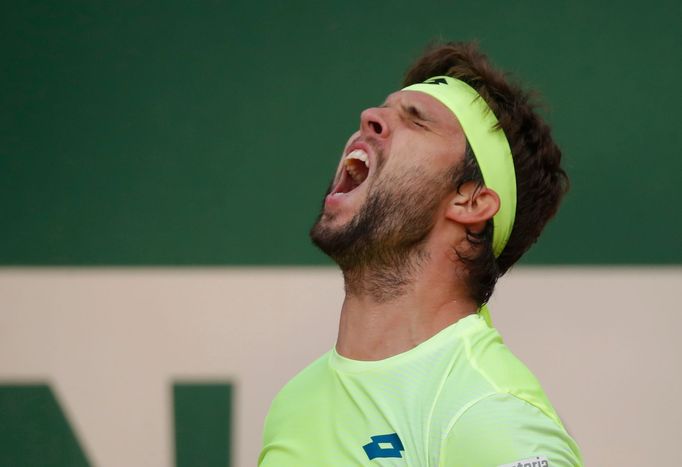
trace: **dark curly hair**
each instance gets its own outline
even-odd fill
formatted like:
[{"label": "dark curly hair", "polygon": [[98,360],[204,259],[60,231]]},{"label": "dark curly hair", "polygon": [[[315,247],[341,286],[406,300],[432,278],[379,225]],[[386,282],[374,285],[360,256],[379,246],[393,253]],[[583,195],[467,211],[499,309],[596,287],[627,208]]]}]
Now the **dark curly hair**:
[{"label": "dark curly hair", "polygon": [[[556,213],[561,200],[570,187],[567,175],[560,165],[561,151],[552,139],[550,128],[537,113],[533,100],[534,94],[509,81],[504,73],[493,68],[486,55],[480,52],[476,43],[460,42],[432,44],[406,72],[403,86],[422,82],[433,76],[446,75],[462,80],[474,88],[487,103],[495,115],[510,144],[516,174],[517,190],[517,201],[515,221],[508,243],[498,258],[493,257],[492,244],[493,223],[491,219],[481,232],[467,232],[467,237],[473,248],[474,254],[457,253],[468,269],[468,283],[471,297],[480,305],[488,301],[498,280],[536,241],[545,225]],[[483,177],[468,143],[462,164],[454,173],[453,183],[456,190],[469,180],[483,185]]]}]

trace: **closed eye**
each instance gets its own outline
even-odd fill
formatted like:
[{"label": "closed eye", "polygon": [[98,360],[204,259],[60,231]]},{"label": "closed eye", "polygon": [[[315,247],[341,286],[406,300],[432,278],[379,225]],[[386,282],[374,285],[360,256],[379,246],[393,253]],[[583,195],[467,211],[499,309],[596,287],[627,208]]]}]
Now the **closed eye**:
[{"label": "closed eye", "polygon": [[[428,122],[430,121],[416,106],[412,105],[407,105],[403,104],[399,106],[401,111],[402,111],[403,117],[416,125],[421,128],[428,129],[430,128],[422,122]],[[390,104],[384,103],[378,107],[381,108],[389,108]]]},{"label": "closed eye", "polygon": [[422,128],[429,128],[425,124],[421,123],[428,121],[428,120],[417,107],[410,105],[406,106],[403,106],[403,110],[410,118],[416,125]]}]

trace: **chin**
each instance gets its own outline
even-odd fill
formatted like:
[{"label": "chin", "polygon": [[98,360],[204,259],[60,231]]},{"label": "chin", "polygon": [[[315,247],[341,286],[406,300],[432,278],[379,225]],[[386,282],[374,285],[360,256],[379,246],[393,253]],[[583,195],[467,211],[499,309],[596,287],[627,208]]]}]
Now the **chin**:
[{"label": "chin", "polygon": [[344,230],[345,225],[339,221],[338,216],[334,215],[323,214],[314,224],[310,231],[310,235],[313,242],[317,244],[317,241],[323,241],[327,238],[334,237]]}]

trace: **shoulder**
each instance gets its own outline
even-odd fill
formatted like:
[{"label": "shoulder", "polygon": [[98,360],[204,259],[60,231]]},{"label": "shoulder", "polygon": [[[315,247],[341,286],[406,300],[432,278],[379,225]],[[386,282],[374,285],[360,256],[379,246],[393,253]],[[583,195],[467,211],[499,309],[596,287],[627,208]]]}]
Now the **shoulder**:
[{"label": "shoulder", "polygon": [[548,417],[561,425],[559,418],[545,394],[539,381],[523,362],[517,358],[505,344],[497,330],[488,326],[480,320],[477,326],[473,326],[461,336],[466,355],[462,364],[468,369],[467,374],[475,381],[480,381],[478,385],[479,389],[478,394],[471,400],[475,400],[490,394],[510,394],[537,408]]},{"label": "shoulder", "polygon": [[324,387],[329,382],[329,352],[316,360],[293,377],[278,393],[273,400],[266,418],[266,427],[276,426],[300,415],[306,413],[306,409],[314,406],[325,393]]},{"label": "shoulder", "polygon": [[516,465],[522,461],[521,465],[564,467],[573,467],[582,465],[578,448],[561,424],[549,417],[534,405],[514,395],[506,393],[494,393],[473,402],[452,421],[441,449],[441,465],[451,467],[460,466],[465,467]]},{"label": "shoulder", "polygon": [[444,412],[440,422],[440,465],[474,467],[481,466],[518,465],[519,461],[532,466],[533,458],[539,467],[543,458],[548,459],[551,466],[581,466],[578,448],[566,431],[538,381],[526,365],[517,358],[503,342],[497,330],[488,326],[480,319],[472,319],[459,335],[463,349],[462,355],[452,367],[438,405]]},{"label": "shoulder", "polygon": [[329,384],[330,376],[327,353],[305,368],[287,383],[279,392],[274,399],[266,416],[263,434],[263,445],[258,465],[300,465],[298,461],[306,456],[317,454],[311,450],[319,444],[316,431],[309,428],[313,426],[319,427],[324,420],[324,408],[329,406],[324,399],[328,398],[324,386]]},{"label": "shoulder", "polygon": [[326,353],[302,370],[286,383],[276,396],[272,404],[274,406],[283,400],[287,403],[290,403],[297,399],[305,399],[309,397],[311,393],[317,391],[328,377],[329,373],[329,358],[330,352]]}]

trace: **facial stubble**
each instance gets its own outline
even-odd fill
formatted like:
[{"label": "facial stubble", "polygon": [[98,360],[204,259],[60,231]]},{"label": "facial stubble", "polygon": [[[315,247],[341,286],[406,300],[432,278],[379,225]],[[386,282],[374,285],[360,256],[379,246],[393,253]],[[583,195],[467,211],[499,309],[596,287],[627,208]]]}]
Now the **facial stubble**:
[{"label": "facial stubble", "polygon": [[406,293],[415,276],[428,258],[425,243],[434,225],[438,208],[447,188],[448,180],[435,180],[422,169],[416,168],[409,173],[380,177],[374,185],[369,187],[367,198],[360,210],[345,226],[331,227],[330,220],[324,215],[324,207],[310,233],[311,241],[338,264],[344,276],[346,293],[354,295],[370,295],[375,302],[383,303]]}]

